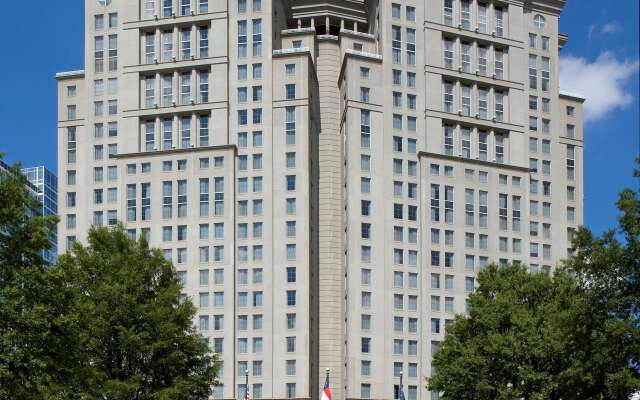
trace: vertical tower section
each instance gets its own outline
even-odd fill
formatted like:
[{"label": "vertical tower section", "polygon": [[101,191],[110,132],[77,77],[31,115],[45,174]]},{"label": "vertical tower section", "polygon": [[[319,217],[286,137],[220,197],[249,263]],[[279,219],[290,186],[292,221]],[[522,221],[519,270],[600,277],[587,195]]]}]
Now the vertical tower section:
[{"label": "vertical tower section", "polygon": [[319,342],[320,350],[318,364],[324,368],[330,368],[333,373],[333,384],[336,398],[343,398],[344,355],[345,275],[344,254],[345,248],[343,211],[344,207],[343,178],[343,140],[340,129],[340,94],[338,90],[337,79],[340,69],[340,50],[337,38],[330,35],[323,35],[318,38],[318,56],[316,62],[319,86],[320,114],[320,130],[318,148],[319,178],[319,212],[321,216],[319,223]]}]

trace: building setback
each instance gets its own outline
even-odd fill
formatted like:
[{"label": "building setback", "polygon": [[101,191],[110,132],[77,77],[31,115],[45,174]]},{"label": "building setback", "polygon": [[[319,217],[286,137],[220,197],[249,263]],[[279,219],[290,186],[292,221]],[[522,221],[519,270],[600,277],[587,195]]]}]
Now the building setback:
[{"label": "building setback", "polygon": [[336,399],[392,399],[402,373],[408,399],[438,399],[424,387],[431,372],[430,361],[455,313],[466,312],[466,296],[476,288],[476,273],[488,264],[521,261],[533,271],[549,272],[571,253],[571,234],[583,221],[582,98],[559,92],[558,55],[567,38],[557,32],[564,0],[315,1],[311,0],[86,0],[85,70],[58,74],[58,143],[60,184],[60,253],[77,240],[84,241],[91,225],[113,225],[121,220],[132,237],[145,236],[173,262],[188,295],[199,309],[195,323],[222,359],[221,384],[213,389],[213,398],[243,397],[245,369],[249,371],[252,397],[270,399],[318,399],[326,368],[331,369],[331,390]]}]

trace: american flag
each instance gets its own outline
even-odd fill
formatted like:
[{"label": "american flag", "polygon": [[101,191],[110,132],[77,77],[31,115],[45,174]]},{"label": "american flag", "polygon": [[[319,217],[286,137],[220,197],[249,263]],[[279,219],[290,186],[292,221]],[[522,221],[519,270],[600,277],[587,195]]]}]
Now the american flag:
[{"label": "american flag", "polygon": [[249,390],[249,386],[247,385],[246,384],[245,393],[244,400],[250,400]]},{"label": "american flag", "polygon": [[404,394],[403,387],[402,383],[401,383],[398,390],[398,400],[405,400],[405,396]]},{"label": "american flag", "polygon": [[332,397],[329,385],[329,373],[327,372],[326,380],[325,381],[324,388],[322,393],[321,400],[332,400]]}]

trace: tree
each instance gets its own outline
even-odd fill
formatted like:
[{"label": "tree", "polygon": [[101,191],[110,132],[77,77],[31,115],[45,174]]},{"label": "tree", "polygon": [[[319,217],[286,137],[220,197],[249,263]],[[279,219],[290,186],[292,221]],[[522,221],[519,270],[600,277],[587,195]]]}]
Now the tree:
[{"label": "tree", "polygon": [[38,201],[26,191],[27,179],[21,174],[20,165],[15,165],[4,171],[0,171],[0,399],[47,399],[46,388],[54,383],[65,379],[61,375],[64,368],[59,368],[67,363],[69,357],[66,352],[68,321],[63,311],[68,301],[67,292],[56,290],[55,285],[46,278],[45,262],[41,255],[43,250],[49,248],[49,238],[57,219],[37,215]]},{"label": "tree", "polygon": [[556,274],[553,278],[543,273],[531,274],[521,264],[499,267],[492,265],[481,271],[478,277],[479,289],[469,297],[469,317],[458,316],[453,324],[447,327],[446,337],[433,359],[432,365],[437,371],[429,382],[430,389],[444,390],[443,399],[559,399],[555,386],[554,375],[562,370],[562,361],[559,356],[563,346],[562,333],[556,326],[568,319],[569,310],[578,297],[578,288],[570,277],[563,273]]},{"label": "tree", "polygon": [[[572,349],[570,366],[562,376],[568,383],[580,384],[584,398],[628,399],[631,392],[640,388],[640,193],[626,188],[620,194],[616,204],[621,213],[618,219],[618,227],[606,232],[599,238],[586,229],[580,229],[575,238],[576,256],[567,262],[567,267],[574,275],[585,300],[582,308],[571,326]],[[640,172],[636,170],[633,177],[640,178]],[[636,161],[640,166],[640,158]]]},{"label": "tree", "polygon": [[181,287],[172,264],[164,258],[159,250],[150,250],[146,242],[129,239],[122,227],[110,230],[103,228],[90,230],[88,238],[88,246],[76,245],[70,253],[62,256],[52,273],[78,294],[71,309],[78,317],[77,344],[74,348],[80,361],[74,370],[75,379],[69,382],[64,393],[71,399],[193,400],[207,399],[216,377],[216,360],[204,338],[196,332],[193,323],[195,308],[189,300],[182,300],[180,294]]},{"label": "tree", "polygon": [[[640,200],[637,192],[627,189],[620,194],[617,205],[621,213],[617,230],[609,231],[599,238],[583,227],[578,231],[574,243],[576,254],[551,277],[541,273],[529,274],[523,266],[490,267],[480,272],[478,278],[479,288],[469,299],[469,316],[458,316],[447,330],[444,342],[433,358],[435,372],[429,381],[429,389],[443,391],[442,399],[585,399],[628,399],[640,386],[640,279]],[[625,239],[623,244],[616,238],[616,234]]]}]

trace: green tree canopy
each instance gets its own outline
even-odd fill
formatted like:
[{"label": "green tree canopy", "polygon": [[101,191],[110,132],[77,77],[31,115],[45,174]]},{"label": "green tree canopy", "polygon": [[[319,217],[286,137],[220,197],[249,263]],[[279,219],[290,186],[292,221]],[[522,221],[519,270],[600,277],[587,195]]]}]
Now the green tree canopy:
[{"label": "green tree canopy", "polygon": [[64,294],[53,289],[46,277],[45,262],[42,257],[42,250],[49,248],[49,237],[56,224],[56,218],[38,216],[38,201],[26,190],[27,180],[22,174],[19,165],[15,165],[6,170],[0,171],[0,399],[44,399],[43,390],[54,382],[62,379],[56,363],[66,363],[66,335],[67,323],[61,310],[67,303]]},{"label": "green tree canopy", "polygon": [[181,287],[172,264],[164,258],[159,250],[150,250],[145,240],[133,241],[121,227],[115,229],[92,229],[89,233],[87,246],[76,245],[71,252],[61,257],[58,266],[51,271],[78,294],[73,305],[73,313],[78,316],[77,342],[80,362],[76,369],[76,378],[70,386],[69,398],[87,399],[184,400],[207,399],[216,377],[216,358],[210,351],[207,342],[193,327],[195,308],[191,302],[180,298]]},{"label": "green tree canopy", "polygon": [[26,190],[26,180],[22,175],[18,165],[6,172],[0,171],[0,400],[207,400],[217,372],[216,357],[212,354],[206,341],[193,327],[195,308],[189,299],[181,299],[179,281],[171,263],[163,258],[159,250],[150,250],[146,242],[130,240],[121,227],[112,230],[102,229],[90,230],[87,246],[76,245],[73,251],[60,257],[57,265],[47,267],[41,255],[42,250],[49,247],[49,238],[56,222],[55,218],[37,216],[38,203]]},{"label": "green tree canopy", "polygon": [[433,360],[434,373],[429,382],[430,389],[442,391],[442,400],[455,399],[523,399],[527,400],[558,399],[598,400],[603,399],[625,400],[640,387],[640,279],[640,200],[637,192],[626,190],[620,194],[617,205],[621,212],[618,228],[597,237],[585,228],[579,229],[574,244],[577,253],[551,277],[543,273],[529,274],[524,266],[514,265],[503,267],[491,266],[480,272],[478,277],[479,289],[469,297],[469,316],[458,316],[453,324],[447,328],[445,339]]}]

